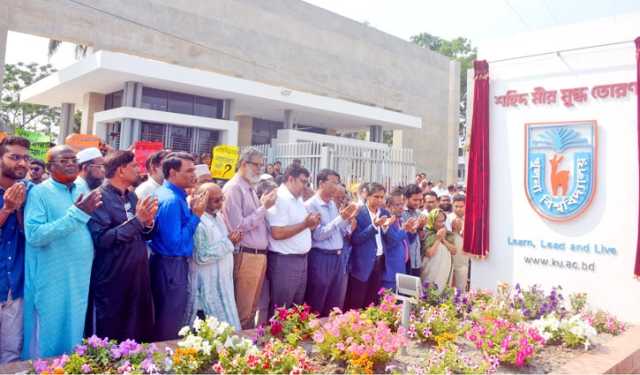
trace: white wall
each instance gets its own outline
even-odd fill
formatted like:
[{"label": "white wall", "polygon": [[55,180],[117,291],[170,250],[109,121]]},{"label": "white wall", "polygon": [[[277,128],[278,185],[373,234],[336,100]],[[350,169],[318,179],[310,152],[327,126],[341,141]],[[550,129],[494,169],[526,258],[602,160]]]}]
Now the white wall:
[{"label": "white wall", "polygon": [[[611,311],[628,321],[640,322],[640,282],[634,278],[638,217],[638,168],[636,94],[632,93],[625,98],[593,99],[590,89],[597,85],[636,81],[634,45],[629,42],[610,46],[500,62],[490,63],[490,139],[491,155],[490,254],[486,260],[472,262],[472,287],[495,288],[497,281],[518,282],[524,285],[541,284],[546,287],[562,284],[566,297],[570,292],[585,291],[595,305]],[[595,119],[598,124],[598,156],[596,191],[590,207],[579,218],[563,223],[551,222],[540,217],[529,204],[525,190],[525,123],[570,121]],[[568,108],[562,103],[559,90],[557,104],[504,107],[494,104],[494,96],[504,95],[507,90],[530,93],[538,86],[556,90],[586,86],[590,88],[587,101]],[[595,266],[595,271],[562,269],[557,267],[527,264],[524,257],[543,258],[577,262]],[[540,240],[566,244],[567,250],[554,250],[542,248]],[[508,238],[531,241],[536,248],[508,245]],[[615,248],[616,254],[597,254],[593,249],[595,244]],[[569,250],[571,244],[591,245],[588,253]],[[552,33],[544,36],[549,43],[548,50],[554,50]],[[563,39],[561,48],[570,48]],[[533,40],[530,36],[519,41]]]}]

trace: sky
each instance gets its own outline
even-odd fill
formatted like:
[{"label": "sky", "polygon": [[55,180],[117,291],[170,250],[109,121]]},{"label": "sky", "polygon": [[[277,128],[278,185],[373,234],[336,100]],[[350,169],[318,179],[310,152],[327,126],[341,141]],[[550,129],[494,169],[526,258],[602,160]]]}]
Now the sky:
[{"label": "sky", "polygon": [[[640,0],[303,0],[310,3],[359,22],[367,22],[370,26],[408,41],[412,35],[424,32],[448,39],[460,36],[468,39],[476,46],[490,40],[502,38],[519,33],[628,13],[640,11]],[[47,57],[47,39],[10,32],[8,38],[6,63],[14,63],[18,61],[44,63],[51,62],[58,70],[74,61],[73,45],[64,43],[59,53],[49,61]]]}]

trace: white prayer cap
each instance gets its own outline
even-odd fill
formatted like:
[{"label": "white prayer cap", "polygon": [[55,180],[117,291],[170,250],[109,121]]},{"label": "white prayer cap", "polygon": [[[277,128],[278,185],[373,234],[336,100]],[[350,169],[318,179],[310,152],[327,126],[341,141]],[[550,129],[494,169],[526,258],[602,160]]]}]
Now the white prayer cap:
[{"label": "white prayer cap", "polygon": [[269,180],[269,179],[273,179],[273,176],[269,174],[265,173],[266,174],[262,174],[259,178],[260,181]]},{"label": "white prayer cap", "polygon": [[103,156],[99,149],[94,147],[90,147],[82,150],[77,153],[76,156],[79,165],[80,164],[81,164]]},{"label": "white prayer cap", "polygon": [[199,164],[195,166],[195,173],[197,178],[198,178],[205,175],[211,176],[211,174],[209,170],[209,167],[205,164]]}]

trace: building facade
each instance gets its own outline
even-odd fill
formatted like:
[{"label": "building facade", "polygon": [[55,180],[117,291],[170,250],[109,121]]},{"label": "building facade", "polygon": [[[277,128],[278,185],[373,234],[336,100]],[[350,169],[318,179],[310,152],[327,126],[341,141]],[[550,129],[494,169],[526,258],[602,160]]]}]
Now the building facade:
[{"label": "building facade", "polygon": [[[57,100],[53,105],[75,106],[83,111],[83,131],[116,133],[118,123],[121,131],[119,142],[125,144],[144,134],[162,135],[165,144],[185,144],[181,139],[190,139],[188,146],[194,152],[208,143],[233,140],[235,129],[238,145],[261,142],[276,135],[278,128],[294,128],[331,135],[343,130],[369,130],[371,141],[381,141],[383,130],[394,130],[394,146],[413,149],[417,168],[433,177],[456,181],[457,168],[459,79],[459,65],[445,57],[369,27],[298,0],[261,1],[255,0],[184,1],[143,0],[132,2],[121,0],[94,1],[26,0],[0,3],[0,55],[4,56],[6,32],[10,30],[87,45],[100,52],[89,57],[100,61],[82,65],[99,72],[113,82],[98,82],[96,74],[77,72],[75,84],[85,84],[82,90],[75,87],[73,80],[50,82],[51,86],[31,92],[33,102]],[[166,68],[165,77],[119,70],[107,77],[105,60],[127,60],[134,66],[146,64]],[[207,84],[181,79],[184,72],[189,76],[207,76]],[[157,101],[163,102],[166,91],[167,110],[153,107]],[[73,101],[61,94],[66,90],[75,90]],[[83,77],[94,77],[95,87],[87,84]],[[232,90],[235,86],[249,90],[250,95]],[[114,107],[114,97],[123,103],[122,107]],[[160,119],[157,112],[164,112]]]}]

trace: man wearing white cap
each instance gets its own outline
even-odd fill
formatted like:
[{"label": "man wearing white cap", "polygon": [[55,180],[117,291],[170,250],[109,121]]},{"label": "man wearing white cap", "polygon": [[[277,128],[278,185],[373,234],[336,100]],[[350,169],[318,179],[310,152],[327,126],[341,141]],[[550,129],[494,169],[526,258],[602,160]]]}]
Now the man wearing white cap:
[{"label": "man wearing white cap", "polygon": [[196,186],[200,186],[201,185],[208,182],[213,182],[213,180],[208,165],[204,164],[197,164],[199,165],[195,165],[196,182]]},{"label": "man wearing white cap", "polygon": [[105,177],[104,160],[103,156],[99,149],[94,147],[90,147],[79,151],[76,156],[77,158],[80,170],[76,182],[84,186],[89,190],[93,190],[101,185]]}]

